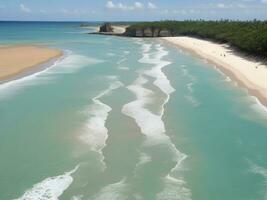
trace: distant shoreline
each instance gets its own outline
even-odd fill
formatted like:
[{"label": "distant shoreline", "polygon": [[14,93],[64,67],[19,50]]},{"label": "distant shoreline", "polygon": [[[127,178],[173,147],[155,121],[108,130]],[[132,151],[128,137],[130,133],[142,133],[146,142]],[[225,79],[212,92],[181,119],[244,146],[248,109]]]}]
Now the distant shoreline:
[{"label": "distant shoreline", "polygon": [[165,37],[160,39],[187,51],[201,58],[205,59],[210,63],[214,64],[215,66],[219,68],[228,76],[233,80],[237,81],[239,85],[246,88],[251,95],[257,97],[261,103],[265,106],[267,106],[267,66],[259,62],[245,58],[241,56],[236,54],[236,52],[225,45],[191,37],[185,37],[180,36],[176,37]]},{"label": "distant shoreline", "polygon": [[[267,106],[267,66],[261,62],[249,59],[235,51],[230,45],[213,42],[208,40],[185,36],[159,37],[142,37],[136,37],[139,38],[156,38],[160,39],[185,50],[199,57],[206,59],[208,62],[213,64],[220,69],[233,80],[237,81],[239,85],[247,89],[250,94],[258,98],[261,103],[265,106]],[[128,36],[123,34],[122,35],[122,31],[119,32],[114,29],[114,32],[94,32],[93,34],[113,35],[118,36]],[[126,27],[120,30],[126,30]],[[132,35],[127,37],[133,37]]]},{"label": "distant shoreline", "polygon": [[14,80],[19,78],[36,72],[42,69],[49,64],[53,62],[57,59],[63,55],[62,51],[55,49],[37,46],[16,45],[14,46],[10,46],[0,47],[0,84]]}]

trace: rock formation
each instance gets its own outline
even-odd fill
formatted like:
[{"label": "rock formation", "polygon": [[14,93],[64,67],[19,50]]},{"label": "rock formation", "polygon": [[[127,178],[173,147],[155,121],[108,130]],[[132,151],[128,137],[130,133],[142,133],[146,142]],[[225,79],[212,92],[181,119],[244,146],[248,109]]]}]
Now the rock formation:
[{"label": "rock formation", "polygon": [[141,29],[143,28],[130,29],[126,29],[125,36],[134,37],[168,37],[173,36],[172,31],[167,29],[154,28],[148,27],[144,27],[146,28]]},{"label": "rock formation", "polygon": [[113,29],[110,23],[106,23],[104,24],[100,27],[99,33],[100,32],[113,32]]}]

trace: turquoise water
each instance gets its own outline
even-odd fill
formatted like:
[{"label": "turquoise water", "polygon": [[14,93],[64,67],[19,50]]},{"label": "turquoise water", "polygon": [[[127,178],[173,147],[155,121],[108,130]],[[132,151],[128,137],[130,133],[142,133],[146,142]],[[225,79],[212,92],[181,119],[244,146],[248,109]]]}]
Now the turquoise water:
[{"label": "turquoise water", "polygon": [[173,200],[267,200],[267,125],[267,111],[256,100],[237,86],[213,66],[159,40],[124,38],[84,34],[89,30],[79,28],[79,23],[1,23],[0,24],[0,45],[26,43],[39,44],[64,50],[65,56],[43,71],[17,80],[0,85],[0,200],[19,199],[25,200],[38,199],[89,200],[116,199]]}]

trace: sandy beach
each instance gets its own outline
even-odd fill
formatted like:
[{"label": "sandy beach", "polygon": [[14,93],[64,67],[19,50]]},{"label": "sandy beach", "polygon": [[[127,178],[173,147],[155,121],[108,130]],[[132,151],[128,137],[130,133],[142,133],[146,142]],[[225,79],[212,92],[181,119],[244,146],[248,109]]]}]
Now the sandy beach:
[{"label": "sandy beach", "polygon": [[125,29],[129,26],[125,25],[114,25],[113,27],[112,25],[114,33],[121,34],[122,34],[127,30]]},{"label": "sandy beach", "polygon": [[6,80],[12,78],[30,70],[53,59],[61,56],[62,52],[59,50],[35,46],[9,46],[7,47],[0,47],[0,81]]},{"label": "sandy beach", "polygon": [[162,39],[171,43],[200,57],[205,59],[209,62],[216,65],[218,67],[227,75],[232,79],[238,82],[242,87],[246,87],[251,95],[255,96],[259,99],[261,103],[267,106],[267,66],[259,62],[241,56],[227,45],[225,44],[220,44],[205,40],[188,37],[167,37]]}]

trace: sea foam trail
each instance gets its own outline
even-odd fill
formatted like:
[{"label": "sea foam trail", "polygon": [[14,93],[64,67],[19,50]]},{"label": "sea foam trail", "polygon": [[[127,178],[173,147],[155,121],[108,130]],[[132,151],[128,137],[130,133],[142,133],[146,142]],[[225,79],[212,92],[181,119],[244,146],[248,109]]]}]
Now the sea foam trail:
[{"label": "sea foam trail", "polygon": [[61,175],[53,177],[50,177],[46,179],[41,182],[36,184],[30,189],[25,192],[22,196],[15,200],[38,200],[36,199],[45,200],[58,200],[58,199],[63,193],[71,184],[73,182],[73,178],[71,175],[77,171],[79,167],[80,166],[76,166],[74,169]]},{"label": "sea foam trail", "polygon": [[252,162],[253,161],[248,160],[249,166],[250,164],[251,171],[255,174],[257,174],[261,176],[264,180],[265,191],[263,192],[264,198],[265,199],[267,200],[267,169]]},{"label": "sea foam trail", "polygon": [[143,50],[143,57],[138,61],[141,63],[150,64],[155,65],[149,70],[145,70],[144,74],[151,77],[155,79],[156,80],[152,83],[156,86],[164,93],[167,97],[162,105],[161,114],[161,116],[163,116],[165,103],[166,104],[169,100],[170,94],[174,92],[176,90],[171,86],[170,82],[167,77],[163,72],[162,69],[167,66],[171,64],[171,62],[163,60],[163,56],[164,57],[168,55],[168,51],[167,51],[159,44],[156,45],[156,53],[152,54],[148,52],[151,50],[152,45],[150,44],[144,44],[142,48]]},{"label": "sea foam trail", "polygon": [[[145,52],[143,56],[144,57],[140,59],[139,62],[144,63],[150,64],[154,64],[154,66],[152,69],[145,71],[145,74],[154,78],[155,78],[154,85],[156,86],[163,92],[167,95],[169,95],[175,91],[175,89],[171,86],[170,82],[167,77],[162,71],[163,68],[171,64],[171,62],[163,60],[163,57],[168,55],[168,51],[165,50],[162,46],[158,44],[156,47],[157,52],[156,53],[153,58],[150,53]],[[147,47],[145,47],[146,52],[147,51]]]},{"label": "sea foam trail", "polygon": [[125,66],[123,63],[127,60],[127,56],[129,53],[129,51],[123,51],[123,53],[119,60],[117,61],[117,65],[119,69],[124,70],[129,70],[129,67]]},{"label": "sea foam trail", "polygon": [[[164,179],[166,186],[163,191],[159,195],[158,199],[162,199],[161,198],[164,194],[172,192],[172,194],[181,193],[180,196],[187,196],[190,200],[190,190],[185,187],[185,182],[172,176],[172,175],[180,172],[182,167],[182,162],[186,159],[186,155],[178,151],[175,146],[171,141],[169,137],[165,133],[165,127],[160,115],[154,114],[144,107],[144,106],[152,100],[150,96],[154,93],[150,90],[146,89],[142,86],[148,81],[140,75],[133,85],[126,87],[136,95],[137,98],[138,99],[123,106],[122,111],[126,116],[132,117],[140,128],[142,133],[147,136],[147,141],[146,139],[145,145],[157,145],[164,144],[167,149],[168,147],[170,154],[171,152],[171,157],[176,164],[171,170],[170,172]],[[138,162],[137,167],[141,165],[151,161],[149,159],[142,163]],[[171,189],[168,185],[172,184]],[[172,188],[175,191],[171,191]]]},{"label": "sea foam trail", "polygon": [[57,67],[54,67],[47,71],[49,73],[56,74],[60,74],[73,73],[83,68],[91,65],[98,64],[104,62],[104,60],[101,60],[96,58],[92,58],[87,56],[75,54],[69,54],[69,56],[65,57],[62,61],[57,64]]},{"label": "sea foam trail", "polygon": [[125,182],[125,179],[122,179],[122,180],[116,183],[111,184],[106,186],[99,191],[94,197],[89,200],[123,200],[127,199],[127,196],[128,186]]},{"label": "sea foam trail", "polygon": [[98,95],[92,99],[93,103],[90,107],[88,112],[89,118],[86,124],[85,130],[81,137],[81,139],[89,145],[92,151],[98,152],[101,156],[101,161],[104,165],[105,168],[104,157],[102,151],[102,150],[106,145],[106,141],[108,137],[108,130],[105,125],[109,113],[112,109],[111,107],[98,100],[107,95],[108,95],[114,90],[124,85],[119,81],[118,81],[117,77],[109,77],[107,78],[113,80],[108,89],[105,90]]},{"label": "sea foam trail", "polygon": [[261,103],[257,97],[253,96],[249,96],[249,95],[247,92],[248,98],[252,99],[251,105],[250,107],[256,112],[261,115],[261,117],[267,118],[267,107]]},{"label": "sea foam trail", "polygon": [[193,107],[197,107],[201,105],[201,102],[193,95],[194,91],[194,87],[197,83],[197,81],[196,77],[195,77],[189,73],[187,68],[186,65],[181,65],[181,69],[183,76],[188,78],[190,82],[186,84],[187,89],[189,94],[185,95],[185,99],[193,105]]},{"label": "sea foam trail", "polygon": [[133,83],[134,84],[127,87],[127,88],[135,94],[137,98],[138,99],[134,101],[127,104],[123,106],[122,110],[123,114],[124,114],[135,119],[136,122],[140,128],[142,133],[149,137],[150,141],[153,139],[155,143],[156,142],[161,140],[164,135],[165,129],[163,121],[161,120],[161,116],[152,113],[152,112],[145,108],[145,105],[153,100],[152,97],[153,93],[154,92],[150,90],[143,87],[144,84],[148,82],[142,75],[139,75],[138,79]]},{"label": "sea foam trail", "polygon": [[[122,113],[128,116],[133,118],[141,130],[142,133],[147,136],[147,141],[146,139],[145,145],[164,145],[169,151],[173,160],[177,164],[171,170],[167,176],[163,180],[166,186],[162,192],[157,195],[157,199],[163,198],[163,196],[168,194],[169,199],[173,199],[178,196],[175,194],[179,193],[181,197],[188,197],[185,199],[191,199],[191,194],[190,190],[185,187],[186,183],[182,179],[182,177],[176,178],[179,173],[182,169],[182,163],[186,158],[187,156],[179,151],[177,149],[170,139],[166,133],[165,126],[162,118],[164,114],[164,105],[168,102],[171,93],[175,91],[175,90],[171,85],[165,74],[162,72],[162,68],[170,64],[170,63],[161,59],[169,53],[166,51],[159,45],[156,46],[157,51],[153,59],[151,56],[152,55],[150,52],[152,45],[146,45],[146,44],[142,46],[143,53],[143,57],[138,61],[142,63],[153,64],[152,69],[139,74],[139,76],[133,84],[127,87],[130,91],[134,93],[136,97],[136,100],[127,104],[123,106]],[[148,81],[143,75],[147,75],[155,78],[154,85],[156,85],[161,91],[165,93],[167,97],[162,105],[162,112],[158,115],[153,113],[146,108],[146,105],[153,102],[153,97],[154,92],[145,88],[144,86]],[[172,187],[168,186],[171,184]]]}]

